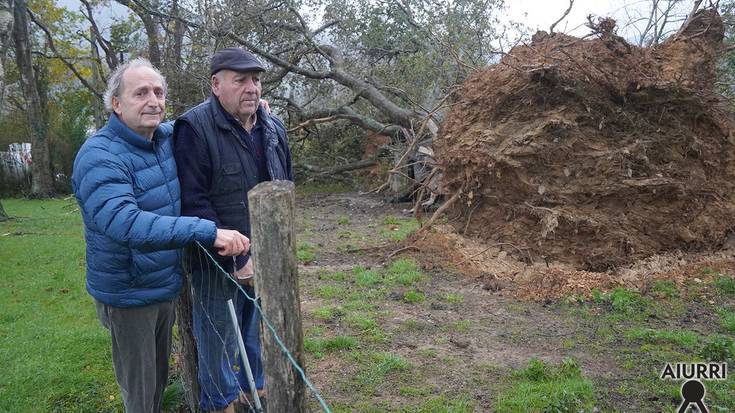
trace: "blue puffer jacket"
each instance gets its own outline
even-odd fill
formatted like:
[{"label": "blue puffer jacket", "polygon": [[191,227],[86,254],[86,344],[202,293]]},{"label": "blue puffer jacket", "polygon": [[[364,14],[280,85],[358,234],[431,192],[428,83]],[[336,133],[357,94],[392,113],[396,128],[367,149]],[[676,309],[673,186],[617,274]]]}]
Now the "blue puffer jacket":
[{"label": "blue puffer jacket", "polygon": [[117,307],[141,306],[175,299],[182,286],[181,254],[178,249],[196,240],[210,247],[216,238],[216,227],[212,221],[191,217],[180,217],[180,190],[173,153],[171,124],[162,124],[156,131],[151,142],[124,125],[114,113],[106,125],[86,141],[78,153],[73,168],[72,183],[85,226],[85,235],[87,246],[87,290],[98,301]]}]

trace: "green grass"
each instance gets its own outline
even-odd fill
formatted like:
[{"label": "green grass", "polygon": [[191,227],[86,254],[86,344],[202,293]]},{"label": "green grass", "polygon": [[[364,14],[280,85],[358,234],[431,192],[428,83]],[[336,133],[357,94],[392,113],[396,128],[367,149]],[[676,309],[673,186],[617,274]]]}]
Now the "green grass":
[{"label": "green grass", "polygon": [[639,293],[621,288],[616,288],[611,293],[610,298],[610,302],[613,309],[616,312],[628,315],[632,314],[638,310],[643,306],[641,296]]},{"label": "green grass", "polygon": [[699,356],[700,356],[707,361],[716,362],[730,362],[735,361],[735,342],[732,337],[721,335],[712,335],[707,337],[699,352]]},{"label": "green grass", "polygon": [[718,275],[714,280],[713,284],[715,287],[721,294],[730,296],[735,294],[735,280],[732,276],[726,275]]},{"label": "green grass", "polygon": [[320,272],[318,276],[321,279],[337,281],[346,281],[348,278],[348,274],[345,272],[337,271],[339,272]]},{"label": "green grass", "polygon": [[332,320],[345,313],[341,307],[328,306],[324,306],[314,309],[312,312],[312,316],[316,319],[324,321],[328,321]]},{"label": "green grass", "polygon": [[451,293],[447,293],[445,296],[445,300],[450,304],[460,304],[464,301],[464,297],[460,294]]},{"label": "green grass", "polygon": [[417,283],[424,278],[418,265],[414,260],[408,259],[399,259],[391,264],[387,270],[389,283],[405,286],[411,286]]},{"label": "green grass", "polygon": [[348,351],[354,349],[358,346],[358,342],[355,337],[341,335],[330,338],[325,338],[309,336],[304,338],[304,349],[314,355],[314,357],[319,358],[323,357],[325,353],[329,353],[341,351]]},{"label": "green grass", "polygon": [[318,297],[326,299],[331,299],[335,298],[340,297],[345,293],[345,289],[340,286],[327,284],[319,286],[315,289],[314,294]]},{"label": "green grass", "polygon": [[314,261],[315,257],[316,257],[315,248],[312,244],[305,242],[299,242],[297,246],[296,256],[299,263],[304,264],[308,264]]},{"label": "green grass", "polygon": [[410,290],[406,292],[405,292],[403,297],[403,301],[407,303],[413,304],[422,302],[426,299],[423,293],[414,290]]},{"label": "green grass", "polygon": [[183,384],[180,380],[176,380],[165,389],[162,400],[162,411],[167,412],[175,412],[179,411],[179,408],[185,404],[185,393]]},{"label": "green grass", "polygon": [[666,298],[671,298],[678,297],[679,293],[675,282],[670,280],[662,280],[656,282],[653,289],[654,292]]},{"label": "green grass", "polygon": [[449,324],[449,329],[450,331],[459,332],[465,332],[469,331],[471,326],[472,326],[472,322],[469,320],[459,320],[461,321],[456,321]]},{"label": "green grass", "polygon": [[591,381],[583,377],[580,370],[575,361],[566,358],[558,367],[551,366],[539,360],[533,359],[528,364],[527,368],[516,372],[511,379],[510,387],[501,392],[498,397],[496,407],[496,412],[578,412],[591,411],[595,398],[595,392]]},{"label": "green grass", "polygon": [[362,367],[355,377],[360,386],[373,387],[383,382],[387,376],[393,373],[404,372],[408,371],[411,367],[410,363],[406,360],[399,356],[391,353],[381,352],[371,353],[366,356],[358,356],[358,359],[361,363]]},{"label": "green grass", "polygon": [[381,283],[382,279],[379,272],[375,271],[367,270],[362,266],[358,266],[353,269],[353,273],[356,282],[358,286],[363,287],[368,287]]},{"label": "green grass", "polygon": [[624,334],[627,339],[650,344],[656,344],[669,343],[674,344],[684,349],[691,350],[696,348],[700,341],[699,336],[691,331],[681,330],[658,330],[647,328],[642,328],[638,327],[629,330]]},{"label": "green grass", "polygon": [[2,203],[9,215],[17,218],[0,223],[0,261],[2,265],[3,286],[0,290],[0,370],[0,412],[123,412],[118,388],[113,375],[109,334],[99,323],[96,317],[93,300],[85,290],[84,240],[81,219],[74,202],[61,200],[35,201],[4,199]]},{"label": "green grass", "polygon": [[711,381],[707,382],[706,386],[708,405],[710,412],[731,412],[735,406],[735,377],[734,379],[728,368],[728,380],[724,381]]},{"label": "green grass", "polygon": [[367,315],[354,313],[347,316],[346,319],[347,325],[351,327],[362,331],[366,331],[373,330],[378,328],[378,322],[373,318]]},{"label": "green grass", "polygon": [[722,309],[719,314],[722,327],[729,333],[735,333],[735,311],[730,310],[726,309]]},{"label": "green grass", "polygon": [[344,310],[349,311],[369,311],[375,308],[377,306],[367,301],[361,297],[355,297],[350,299],[346,302],[343,305]]},{"label": "green grass", "polygon": [[399,218],[388,216],[383,219],[383,226],[380,231],[380,237],[395,241],[402,241],[419,228],[419,222],[412,218]]},{"label": "green grass", "polygon": [[648,314],[649,309],[648,307],[649,299],[636,292],[619,287],[610,292],[604,293],[596,289],[591,290],[592,301],[598,304],[608,304],[618,318],[629,318],[644,319]]}]

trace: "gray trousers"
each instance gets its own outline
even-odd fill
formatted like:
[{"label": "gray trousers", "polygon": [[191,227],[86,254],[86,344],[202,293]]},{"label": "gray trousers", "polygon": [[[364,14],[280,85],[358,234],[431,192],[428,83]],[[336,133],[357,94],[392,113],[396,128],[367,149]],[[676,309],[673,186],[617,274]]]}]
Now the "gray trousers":
[{"label": "gray trousers", "polygon": [[103,326],[110,330],[112,341],[112,358],[116,378],[120,387],[126,413],[160,413],[162,398],[168,379],[168,363],[171,351],[172,329],[175,319],[174,301],[165,302],[146,306],[125,308],[113,307],[96,301],[97,314]]}]

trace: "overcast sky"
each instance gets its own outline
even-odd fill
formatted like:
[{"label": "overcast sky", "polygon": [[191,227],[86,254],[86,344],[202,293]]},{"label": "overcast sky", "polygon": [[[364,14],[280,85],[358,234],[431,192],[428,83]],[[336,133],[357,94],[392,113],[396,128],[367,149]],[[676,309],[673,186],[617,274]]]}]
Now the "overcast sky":
[{"label": "overcast sky", "polygon": [[[571,11],[567,17],[556,26],[555,30],[579,36],[590,32],[584,25],[587,15],[606,16],[612,17],[618,21],[619,34],[629,40],[636,39],[636,30],[632,27],[626,27],[626,24],[633,21],[637,18],[648,17],[652,0],[575,0]],[[505,21],[521,22],[533,30],[548,30],[551,24],[560,18],[569,5],[569,0],[506,0]],[[98,17],[104,27],[106,19],[109,25],[109,17],[115,15],[119,16],[129,11],[115,2],[111,2],[110,7],[101,10]],[[681,0],[677,7],[678,15],[686,15],[693,5],[695,0]],[[60,4],[72,10],[79,10],[81,3],[77,0],[55,0]],[[675,22],[671,26],[678,28],[679,24]],[[661,3],[666,3],[670,0],[661,0]]]},{"label": "overcast sky", "polygon": [[[598,16],[610,16],[618,21],[619,33],[629,39],[637,33],[633,27],[625,27],[625,24],[641,17],[648,17],[652,0],[575,0],[571,11],[567,17],[556,26],[555,30],[571,34],[580,35],[590,32],[584,25],[587,15],[592,14]],[[551,25],[562,16],[569,5],[569,0],[506,0],[508,18],[515,21],[523,22],[533,29],[548,30]],[[687,14],[694,4],[694,0],[683,0],[676,8],[679,14]],[[661,3],[667,3],[667,0],[662,0]]]}]

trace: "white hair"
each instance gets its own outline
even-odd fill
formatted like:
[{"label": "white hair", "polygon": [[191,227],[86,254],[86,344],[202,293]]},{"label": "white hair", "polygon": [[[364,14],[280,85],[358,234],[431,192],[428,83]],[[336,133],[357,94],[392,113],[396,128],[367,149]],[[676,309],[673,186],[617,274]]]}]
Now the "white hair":
[{"label": "white hair", "polygon": [[129,69],[141,67],[146,67],[152,69],[160,78],[165,93],[167,93],[167,83],[165,77],[161,74],[159,70],[152,65],[149,60],[139,57],[118,66],[113,72],[110,77],[105,91],[103,97],[105,107],[108,112],[113,112],[112,101],[113,96],[119,98],[124,89],[123,78],[124,73]]}]

